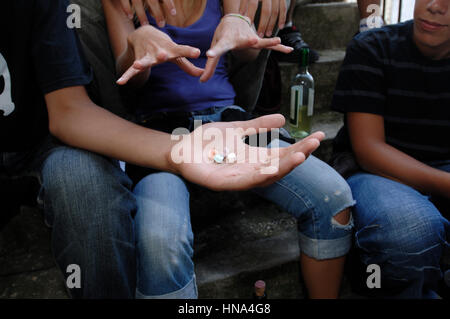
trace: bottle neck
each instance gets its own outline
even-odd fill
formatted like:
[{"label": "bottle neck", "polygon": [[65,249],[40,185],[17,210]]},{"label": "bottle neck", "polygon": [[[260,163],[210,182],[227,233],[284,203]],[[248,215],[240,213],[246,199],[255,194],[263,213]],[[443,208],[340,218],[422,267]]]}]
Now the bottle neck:
[{"label": "bottle neck", "polygon": [[308,72],[309,56],[309,48],[302,48],[300,52],[300,73],[305,74]]},{"label": "bottle neck", "polygon": [[303,74],[307,74],[308,72],[308,67],[307,65],[305,66],[300,66],[299,69],[299,73]]}]

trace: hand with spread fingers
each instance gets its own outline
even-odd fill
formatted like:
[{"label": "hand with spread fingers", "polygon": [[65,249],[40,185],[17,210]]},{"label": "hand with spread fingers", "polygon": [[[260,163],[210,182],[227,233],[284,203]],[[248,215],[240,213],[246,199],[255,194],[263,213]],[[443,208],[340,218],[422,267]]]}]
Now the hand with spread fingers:
[{"label": "hand with spread fingers", "polygon": [[248,17],[237,14],[227,14],[222,19],[216,30],[211,44],[211,48],[206,52],[208,59],[205,66],[205,70],[200,79],[201,82],[206,82],[212,77],[221,56],[231,50],[242,58],[250,60],[255,58],[261,49],[269,49],[279,51],[285,53],[290,53],[293,48],[282,45],[280,38],[276,37],[272,38],[262,38],[257,35]]},{"label": "hand with spread fingers", "polygon": [[261,38],[265,36],[270,37],[272,36],[274,28],[278,20],[278,28],[281,29],[283,28],[286,21],[287,8],[285,0],[241,0],[239,12],[244,15],[248,16],[253,23],[258,6],[260,1],[262,3],[261,8],[261,13],[257,33]]},{"label": "hand with spread fingers", "polygon": [[149,25],[141,27],[130,33],[127,39],[128,47],[126,51],[119,60],[118,64],[127,65],[131,65],[116,82],[120,85],[124,85],[131,79],[139,74],[142,78],[138,79],[140,83],[145,83],[150,74],[150,70],[152,66],[166,62],[171,62],[176,64],[187,73],[193,76],[200,76],[204,70],[193,65],[187,58],[198,58],[200,54],[200,49],[189,46],[177,44],[165,33]]},{"label": "hand with spread fingers", "polygon": [[[216,191],[227,190],[246,190],[251,188],[267,186],[282,178],[307,159],[310,154],[319,146],[324,137],[324,132],[317,132],[302,140],[288,147],[280,148],[270,148],[250,146],[242,140],[247,136],[266,132],[284,126],[285,118],[280,114],[272,114],[247,121],[225,122],[218,122],[202,125],[189,134],[181,135],[180,140],[172,149],[169,161],[181,175],[192,182]],[[225,156],[233,155],[233,159],[230,163]],[[219,160],[213,157],[217,151],[220,156]],[[222,155],[224,149],[228,150]]]}]

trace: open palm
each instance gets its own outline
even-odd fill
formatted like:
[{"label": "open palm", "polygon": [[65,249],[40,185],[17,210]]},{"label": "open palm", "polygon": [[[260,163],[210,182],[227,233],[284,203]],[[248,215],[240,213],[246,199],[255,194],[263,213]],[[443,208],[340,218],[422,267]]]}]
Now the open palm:
[{"label": "open palm", "polygon": [[[268,131],[283,126],[285,121],[283,116],[279,114],[274,114],[248,121],[224,122],[209,123],[199,127],[191,133],[184,136],[173,149],[171,161],[176,162],[179,171],[187,180],[214,190],[245,190],[255,187],[266,186],[280,179],[305,160],[319,145],[324,136],[323,132],[317,132],[305,139],[285,148],[269,148],[249,146],[242,140],[247,136]],[[236,160],[232,163],[225,162],[221,164],[214,162],[210,155],[213,150],[224,150],[225,148],[231,153],[236,153]],[[176,157],[181,154],[185,156],[183,161]]]}]

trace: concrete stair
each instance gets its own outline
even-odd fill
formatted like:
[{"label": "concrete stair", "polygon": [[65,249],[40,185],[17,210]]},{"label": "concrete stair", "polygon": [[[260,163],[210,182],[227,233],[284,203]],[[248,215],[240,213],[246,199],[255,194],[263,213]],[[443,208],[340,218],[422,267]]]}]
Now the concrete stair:
[{"label": "concrete stair", "polygon": [[303,39],[313,48],[319,50],[326,50],[338,48],[345,48],[350,40],[358,30],[359,22],[359,15],[356,3],[350,2],[330,2],[326,3],[313,3],[297,6],[294,12],[294,23],[302,34]]},{"label": "concrete stair", "polygon": [[[194,190],[191,197],[192,222],[195,236],[195,254],[196,274],[200,298],[251,298],[254,281],[259,279],[266,280],[269,298],[304,298],[304,294],[298,260],[299,252],[295,219],[269,202],[262,200],[251,192],[238,193],[234,192],[219,193]],[[344,57],[346,45],[356,31],[358,15],[355,3],[315,3],[311,4],[299,4],[295,12],[295,23],[299,28],[306,42],[320,53],[320,60],[309,68],[316,84],[315,113],[313,121],[313,130],[323,130],[328,137],[314,154],[323,160],[327,160],[330,154],[332,140],[342,124],[342,115],[330,111],[329,107],[339,68]],[[44,225],[41,212],[33,208],[23,207],[21,212],[0,232],[0,298],[68,298],[62,278],[54,262],[50,249],[50,230]],[[280,63],[283,83],[282,113],[286,115],[288,111],[289,83],[297,71],[296,64]],[[351,291],[348,280],[344,280],[341,298],[357,298],[360,297]]]}]

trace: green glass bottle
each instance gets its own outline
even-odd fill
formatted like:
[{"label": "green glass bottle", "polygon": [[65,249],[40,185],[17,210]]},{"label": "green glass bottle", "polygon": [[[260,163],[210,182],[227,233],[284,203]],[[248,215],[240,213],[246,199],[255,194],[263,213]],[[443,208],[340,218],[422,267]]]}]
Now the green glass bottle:
[{"label": "green glass bottle", "polygon": [[303,48],[300,55],[301,59],[299,72],[293,80],[290,89],[290,94],[291,98],[290,105],[290,116],[289,120],[292,136],[297,139],[301,139],[307,136],[311,133],[311,128],[314,104],[314,80],[312,76],[308,71],[309,57],[309,48]]}]

